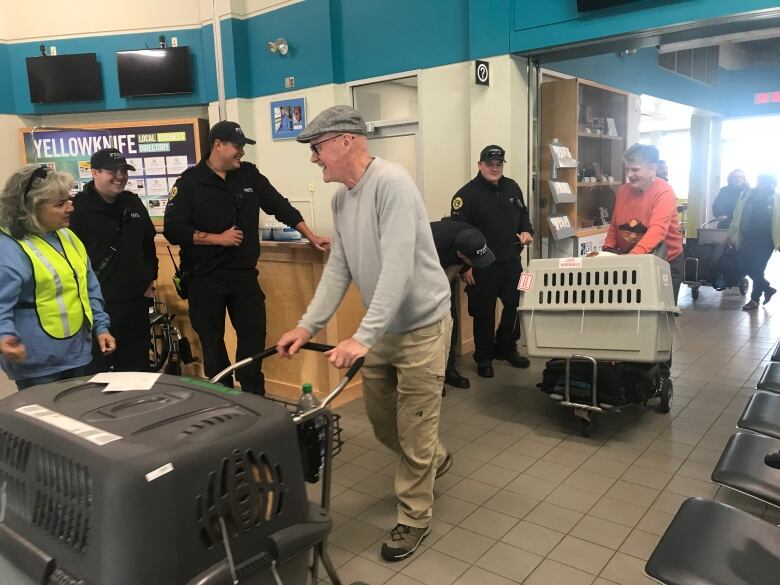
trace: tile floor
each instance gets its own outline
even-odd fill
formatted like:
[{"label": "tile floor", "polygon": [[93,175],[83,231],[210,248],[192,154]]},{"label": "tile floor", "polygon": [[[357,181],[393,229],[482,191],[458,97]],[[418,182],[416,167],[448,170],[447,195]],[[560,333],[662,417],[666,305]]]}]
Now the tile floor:
[{"label": "tile floor", "polygon": [[[332,509],[335,526],[329,550],[345,585],[360,579],[371,585],[639,585],[652,582],[643,576],[643,565],[683,499],[696,495],[723,500],[780,523],[780,512],[709,482],[710,473],[761,373],[769,353],[780,334],[780,300],[749,314],[739,310],[745,299],[736,293],[704,289],[694,304],[685,285],[680,293],[681,329],[676,339],[673,371],[675,395],[671,413],[663,416],[650,409],[631,407],[621,413],[598,416],[592,437],[582,438],[572,412],[552,402],[536,388],[545,360],[534,359],[529,370],[515,370],[503,362],[496,362],[496,378],[479,380],[470,359],[462,359],[461,371],[472,379],[471,390],[450,389],[443,405],[440,430],[444,442],[455,455],[454,467],[437,482],[433,531],[415,555],[402,563],[386,564],[378,555],[379,545],[395,522],[392,479],[395,460],[374,438],[360,400],[340,409],[345,443],[334,473]],[[15,390],[10,382],[0,378],[0,397]],[[780,262],[776,257],[770,272],[780,275]]]},{"label": "tile floor", "polygon": [[[675,394],[671,414],[662,415],[649,408],[631,407],[620,413],[597,416],[592,437],[582,438],[572,412],[552,402],[536,388],[545,360],[534,359],[530,370],[515,370],[503,362],[495,362],[496,377],[491,380],[477,378],[471,359],[461,360],[461,371],[473,380],[470,390],[449,389],[443,404],[440,430],[443,441],[455,454],[454,468],[437,481],[433,531],[415,555],[400,564],[381,561],[378,547],[395,521],[392,478],[395,458],[374,439],[361,402],[355,402],[341,409],[346,445],[336,461],[332,503],[335,526],[329,550],[345,585],[359,579],[371,585],[639,585],[652,582],[643,575],[644,564],[682,501],[691,495],[715,498],[780,522],[780,511],[709,482],[709,477],[780,334],[780,302],[749,314],[740,310],[745,300],[736,292],[703,289],[695,304],[686,285],[680,292],[681,328],[675,342],[673,374]],[[780,275],[780,261],[770,267]]]}]

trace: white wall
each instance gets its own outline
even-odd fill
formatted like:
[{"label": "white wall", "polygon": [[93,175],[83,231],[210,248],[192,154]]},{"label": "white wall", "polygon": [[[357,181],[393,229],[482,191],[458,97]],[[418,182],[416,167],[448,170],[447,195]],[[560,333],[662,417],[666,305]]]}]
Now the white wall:
[{"label": "white wall", "polygon": [[120,32],[151,30],[156,31],[171,28],[183,28],[200,26],[201,21],[211,19],[211,2],[207,0],[136,0],[131,3],[100,2],[93,0],[30,0],[23,2],[15,0],[0,0],[0,40],[13,41],[47,39],[91,35],[114,34]]},{"label": "white wall", "polygon": [[0,115],[0,189],[10,174],[22,165],[22,160],[21,147],[18,129],[27,126],[27,121],[20,117],[13,115]]},{"label": "white wall", "polygon": [[470,82],[470,63],[466,62],[423,70],[419,73],[418,115],[420,122],[423,174],[423,194],[430,219],[438,219],[449,214],[451,198],[459,188],[465,184],[476,170],[476,165],[471,163],[470,100],[469,96]]}]

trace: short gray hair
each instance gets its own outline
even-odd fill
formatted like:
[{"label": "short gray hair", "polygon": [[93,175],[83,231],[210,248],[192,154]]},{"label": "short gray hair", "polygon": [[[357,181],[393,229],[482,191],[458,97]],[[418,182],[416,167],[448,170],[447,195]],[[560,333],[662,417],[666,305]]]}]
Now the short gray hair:
[{"label": "short gray hair", "polygon": [[38,212],[42,204],[58,201],[69,196],[70,190],[74,183],[74,178],[69,174],[52,170],[48,171],[45,178],[37,177],[33,178],[29,192],[25,195],[25,189],[33,174],[41,166],[37,165],[26,165],[13,173],[6,182],[0,195],[0,226],[8,229],[15,238],[20,239],[29,234],[43,235],[45,231],[38,218]]},{"label": "short gray hair", "polygon": [[632,162],[650,165],[657,165],[659,162],[659,150],[655,146],[635,143],[625,151],[623,158],[627,162]]}]

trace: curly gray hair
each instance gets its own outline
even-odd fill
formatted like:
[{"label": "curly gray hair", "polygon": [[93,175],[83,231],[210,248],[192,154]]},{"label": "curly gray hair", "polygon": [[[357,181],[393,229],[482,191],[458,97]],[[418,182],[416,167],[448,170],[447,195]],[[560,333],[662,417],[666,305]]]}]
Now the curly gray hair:
[{"label": "curly gray hair", "polygon": [[[70,197],[70,190],[74,182],[73,177],[67,173],[55,171],[39,165],[26,165],[13,173],[6,182],[0,195],[0,226],[8,229],[15,238],[20,239],[31,233],[39,235],[44,235],[45,231],[38,218],[38,213],[42,204],[61,201]],[[45,177],[41,174],[40,168],[46,169]]]}]

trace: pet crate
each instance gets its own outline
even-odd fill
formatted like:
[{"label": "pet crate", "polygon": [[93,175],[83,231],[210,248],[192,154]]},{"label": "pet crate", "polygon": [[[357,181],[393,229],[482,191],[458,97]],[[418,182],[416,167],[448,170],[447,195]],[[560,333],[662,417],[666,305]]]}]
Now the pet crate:
[{"label": "pet crate", "polygon": [[586,355],[596,359],[648,363],[670,360],[675,320],[680,311],[674,304],[669,263],[653,255],[600,255],[592,257],[543,259],[532,259],[520,282],[521,293],[519,309],[529,356],[552,358],[563,358],[576,354]]}]

